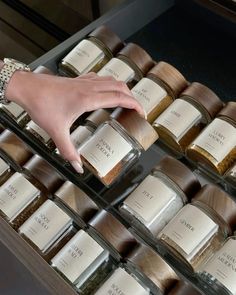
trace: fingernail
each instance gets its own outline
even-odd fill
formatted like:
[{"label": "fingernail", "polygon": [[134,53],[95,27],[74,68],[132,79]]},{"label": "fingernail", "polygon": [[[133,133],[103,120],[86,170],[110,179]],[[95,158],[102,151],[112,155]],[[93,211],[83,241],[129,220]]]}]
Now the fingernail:
[{"label": "fingernail", "polygon": [[70,161],[70,163],[72,166],[78,173],[83,174],[84,172],[84,171],[81,164],[80,165],[79,161]]}]

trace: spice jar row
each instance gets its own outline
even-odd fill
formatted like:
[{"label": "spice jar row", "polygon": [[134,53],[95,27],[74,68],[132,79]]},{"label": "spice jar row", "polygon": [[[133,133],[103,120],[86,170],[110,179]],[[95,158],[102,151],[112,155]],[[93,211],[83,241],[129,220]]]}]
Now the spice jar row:
[{"label": "spice jar row", "polygon": [[[116,80],[125,82],[129,85],[134,96],[144,107],[147,121],[153,125],[163,143],[175,153],[182,156],[185,154],[190,159],[205,166],[220,175],[225,174],[235,163],[235,102],[228,103],[223,109],[223,103],[215,93],[204,85],[195,82],[190,85],[181,73],[171,65],[164,62],[155,63],[145,51],[136,44],[122,44],[118,37],[106,27],[102,26],[91,33],[88,38],[83,40],[65,57],[60,65],[60,70],[69,73],[67,69],[75,69],[74,76],[90,71],[95,71],[101,76],[113,76]],[[88,118],[84,126],[79,126],[70,136],[77,149],[89,137],[91,136],[98,126],[107,121],[113,122],[108,111],[100,110],[92,114],[92,118]],[[51,149],[55,149],[55,146],[47,133],[36,125],[33,121],[29,121],[25,130],[30,132]],[[120,166],[118,159],[113,167],[114,171],[109,167],[107,175],[99,171],[89,163],[89,167],[95,175],[102,174],[99,178],[105,185],[111,185],[120,173],[115,171],[116,165]],[[14,104],[6,106],[2,106],[8,113],[12,111],[13,118],[20,120],[28,115]],[[35,71],[50,73],[47,69],[40,67]],[[88,167],[87,158],[83,163]],[[107,59],[106,51],[111,53]],[[94,68],[95,63],[100,66]],[[103,59],[105,55],[106,64]],[[150,143],[154,141],[154,136]]]},{"label": "spice jar row", "polygon": [[[149,213],[160,221],[164,220],[164,225],[160,222],[154,222],[148,230],[153,230],[152,235],[163,241],[165,245],[178,259],[182,260],[197,272],[199,268],[222,244],[234,228],[235,205],[228,195],[215,187],[207,186],[200,190],[199,182],[189,169],[175,159],[168,157],[162,160],[153,170],[152,175],[148,176],[133,193],[133,203],[129,201],[130,195],[124,203],[128,204],[131,217],[138,205],[146,206],[143,210],[147,217]],[[1,209],[3,217],[9,221],[7,210],[13,210],[17,207],[19,211],[15,214],[17,218],[9,220],[13,227],[18,229],[19,233],[46,259],[53,264],[53,256],[57,257],[68,243],[74,239],[78,232],[83,233],[94,233],[94,227],[89,223],[88,230],[86,224],[90,219],[95,220],[97,218],[100,230],[105,228],[104,224],[112,224],[111,219],[105,221],[99,217],[93,217],[99,209],[95,203],[81,190],[73,184],[67,181],[58,190],[54,192],[63,182],[60,176],[55,177],[55,173],[45,161],[38,156],[33,156],[24,166],[21,173],[16,172],[1,186],[0,197],[6,203]],[[129,275],[131,266],[128,259],[127,266],[119,265],[119,260],[106,275],[111,276],[103,288],[108,288],[110,280],[119,279],[119,275],[124,271],[125,277]],[[184,241],[184,248],[190,242],[195,244],[192,259],[188,260],[189,256],[183,254],[182,244],[178,245],[172,236],[168,234],[173,232],[177,233],[177,228]],[[48,193],[53,194],[55,202],[50,199],[42,197],[38,198],[37,194],[39,190],[35,193],[34,188],[39,186],[41,190],[44,185]],[[110,234],[109,229],[105,229],[105,233],[98,233],[97,241],[107,239]],[[194,237],[183,231],[184,223],[191,232],[190,225],[195,229]],[[120,248],[123,242],[120,233],[113,233]],[[136,285],[147,293],[152,284],[144,285],[141,281],[141,285]],[[139,197],[135,204],[135,194],[142,193],[146,197],[145,202]],[[172,189],[172,197],[163,205],[161,197],[166,201],[165,197],[170,195]],[[138,227],[133,224],[137,231],[142,231],[143,225],[140,227],[141,222],[139,217]],[[177,220],[185,218],[186,222],[180,222],[180,227],[172,228],[177,224]],[[97,216],[111,216],[105,210],[104,213],[99,212]],[[125,241],[129,240],[131,236],[126,229]],[[195,217],[192,223],[187,223],[188,216]],[[117,258],[118,252],[110,250],[113,254],[112,258]],[[192,200],[191,204],[183,206],[187,199]],[[12,140],[16,136],[8,131],[2,132],[10,134]],[[71,212],[73,217],[64,212],[64,208]],[[22,210],[26,200],[28,204],[26,210]],[[191,212],[195,205],[197,212]],[[192,195],[198,191],[197,195],[192,199]],[[132,244],[137,243],[132,236]],[[153,193],[160,192],[159,197]],[[48,180],[48,175],[51,175],[51,180]],[[154,192],[151,192],[152,188],[156,188]],[[137,213],[133,215],[138,219]],[[201,255],[198,254],[201,247]],[[206,229],[203,234],[202,228]],[[114,273],[110,275],[112,269]],[[120,212],[125,212],[123,204],[124,209]],[[143,252],[140,257],[144,256]],[[203,276],[201,273],[201,281]]]}]

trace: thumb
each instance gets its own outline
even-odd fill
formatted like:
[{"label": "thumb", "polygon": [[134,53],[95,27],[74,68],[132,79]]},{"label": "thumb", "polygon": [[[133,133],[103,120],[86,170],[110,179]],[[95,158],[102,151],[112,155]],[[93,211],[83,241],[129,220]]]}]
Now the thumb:
[{"label": "thumb", "polygon": [[83,166],[82,163],[80,156],[76,150],[71,140],[69,130],[60,130],[60,132],[57,131],[57,132],[52,138],[58,149],[60,153],[64,159],[68,160],[73,167],[78,173],[82,174],[84,171],[82,167]]}]

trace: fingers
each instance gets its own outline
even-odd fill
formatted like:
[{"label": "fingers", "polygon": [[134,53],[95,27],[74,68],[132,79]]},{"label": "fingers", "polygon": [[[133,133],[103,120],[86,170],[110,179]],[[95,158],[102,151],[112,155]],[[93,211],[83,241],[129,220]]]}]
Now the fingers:
[{"label": "fingers", "polygon": [[81,174],[84,172],[82,166],[82,162],[79,155],[76,150],[70,138],[70,135],[69,130],[67,131],[60,130],[53,136],[52,137],[62,157],[70,162],[70,163],[77,172]]},{"label": "fingers", "polygon": [[75,78],[76,79],[87,79],[91,80],[104,81],[116,81],[116,79],[114,77],[110,76],[105,76],[101,77],[97,75],[97,74],[93,72],[90,72],[86,74],[83,74]]},{"label": "fingers", "polygon": [[106,92],[100,92],[96,94],[96,99],[90,99],[88,104],[87,107],[87,111],[91,111],[100,108],[110,108],[121,107],[136,110],[142,117],[146,116],[143,109],[139,102],[134,99],[135,98],[131,96],[119,91],[108,91]]}]

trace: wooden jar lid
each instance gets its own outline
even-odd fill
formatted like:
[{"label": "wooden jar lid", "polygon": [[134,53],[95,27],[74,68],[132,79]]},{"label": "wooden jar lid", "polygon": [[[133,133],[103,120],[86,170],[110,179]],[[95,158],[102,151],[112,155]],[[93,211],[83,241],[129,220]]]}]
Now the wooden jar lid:
[{"label": "wooden jar lid", "polygon": [[188,83],[184,76],[173,66],[168,63],[161,61],[162,62],[158,62],[147,74],[147,77],[151,77],[156,78],[160,80],[170,89],[176,99],[180,93],[188,86]]},{"label": "wooden jar lid", "polygon": [[205,113],[205,115],[208,120],[208,122],[212,120],[222,108],[223,107],[223,103],[217,95],[209,88],[202,84],[197,82],[192,82],[194,83],[191,83],[189,87],[188,87],[180,94],[180,98],[184,96],[186,96],[190,98],[191,99],[202,108]]},{"label": "wooden jar lid", "polygon": [[4,151],[11,159],[19,165],[23,165],[26,161],[30,159],[30,158],[33,154],[25,143],[13,133],[8,130],[4,130],[0,135],[0,149]]},{"label": "wooden jar lid", "polygon": [[128,43],[117,55],[117,57],[122,56],[133,62],[132,63],[139,69],[139,71],[143,74],[141,75],[145,75],[154,65],[154,62],[149,54],[142,48],[138,45],[133,43]]},{"label": "wooden jar lid", "polygon": [[174,270],[153,250],[149,247],[145,245],[140,245],[130,253],[127,258],[127,261],[133,265],[134,269],[136,269],[142,274],[146,276],[154,285],[160,289],[163,294],[166,294],[166,291],[171,288],[173,284],[175,284],[178,279],[178,277]]},{"label": "wooden jar lid", "polygon": [[236,122],[236,102],[232,101],[230,103],[229,101],[223,109],[221,109],[221,110],[217,115],[217,117],[225,117],[235,122]]},{"label": "wooden jar lid", "polygon": [[135,139],[142,147],[145,151],[158,139],[158,135],[154,128],[143,118],[139,115],[136,111],[127,109],[117,108],[111,115],[111,117],[117,121],[126,131],[128,135]]},{"label": "wooden jar lid", "polygon": [[183,281],[180,281],[176,283],[176,284],[167,295],[201,295],[201,293],[191,285]]},{"label": "wooden jar lid", "polygon": [[116,34],[107,27],[103,25],[93,31],[87,36],[92,37],[93,37],[97,39],[105,45],[110,52],[114,55],[124,46],[123,42],[120,39]]},{"label": "wooden jar lid", "polygon": [[24,166],[25,169],[30,172],[30,175],[34,177],[37,180],[43,185],[44,185],[49,192],[55,192],[63,182],[63,180],[61,176],[56,170],[56,169],[52,167],[49,163],[38,155],[34,155]]},{"label": "wooden jar lid", "polygon": [[69,181],[66,181],[55,193],[56,196],[65,204],[79,216],[83,221],[88,222],[97,212],[99,208],[98,207],[94,201],[81,189],[77,186]]},{"label": "wooden jar lid", "polygon": [[102,210],[91,220],[90,220],[88,224],[94,229],[95,229],[99,236],[112,246],[112,248],[116,251],[122,256],[127,255],[134,246],[136,246],[137,242],[133,235],[129,232],[127,228],[110,213],[104,210]]},{"label": "wooden jar lid", "polygon": [[230,197],[231,196],[216,186],[214,185],[208,184],[202,187],[202,188],[196,195],[192,200],[192,203],[202,203],[209,207],[221,217],[226,223],[230,228],[233,231],[236,227],[236,202]]},{"label": "wooden jar lid", "polygon": [[84,120],[88,123],[92,125],[96,128],[101,124],[110,119],[110,112],[107,110],[103,109],[99,109],[94,111]]},{"label": "wooden jar lid", "polygon": [[152,169],[155,171],[159,171],[163,173],[164,174],[175,183],[186,196],[189,200],[201,189],[201,185],[198,179],[197,178],[189,168],[178,160],[170,156],[166,156]]}]

